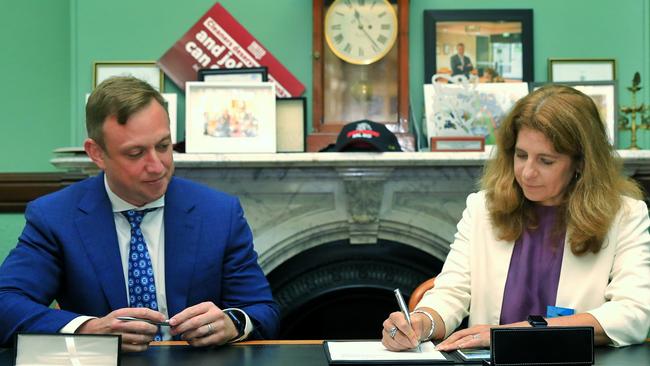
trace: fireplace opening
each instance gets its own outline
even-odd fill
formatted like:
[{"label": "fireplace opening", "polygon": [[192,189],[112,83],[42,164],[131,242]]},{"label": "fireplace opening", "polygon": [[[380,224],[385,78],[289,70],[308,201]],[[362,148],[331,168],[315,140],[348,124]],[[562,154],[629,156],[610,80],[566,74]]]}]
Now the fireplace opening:
[{"label": "fireplace opening", "polygon": [[442,261],[418,249],[395,242],[379,240],[377,244],[367,245],[352,245],[346,240],[318,246],[294,256],[267,275],[275,298],[280,305],[281,317],[280,339],[376,339],[381,337],[382,322],[392,311],[399,311],[393,292],[394,288],[400,288],[407,301],[414,288],[423,281],[438,274],[442,267]]}]

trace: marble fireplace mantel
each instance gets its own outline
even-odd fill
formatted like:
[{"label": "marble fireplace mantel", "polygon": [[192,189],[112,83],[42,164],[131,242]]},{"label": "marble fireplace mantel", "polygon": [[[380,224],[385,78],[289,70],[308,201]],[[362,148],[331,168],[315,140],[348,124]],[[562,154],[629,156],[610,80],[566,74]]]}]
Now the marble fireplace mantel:
[{"label": "marble fireplace mantel", "polygon": [[[351,244],[371,245],[382,239],[414,247],[443,261],[448,251],[468,194],[477,190],[477,181],[489,152],[460,152],[454,153],[404,152],[400,153],[310,153],[278,154],[174,154],[176,175],[194,180],[239,197],[253,231],[260,264],[267,274],[295,255],[319,245],[349,239]],[[61,149],[51,161],[57,168],[91,175],[97,173],[97,167],[84,155]],[[619,150],[627,174],[631,176],[650,176],[650,151]]]}]

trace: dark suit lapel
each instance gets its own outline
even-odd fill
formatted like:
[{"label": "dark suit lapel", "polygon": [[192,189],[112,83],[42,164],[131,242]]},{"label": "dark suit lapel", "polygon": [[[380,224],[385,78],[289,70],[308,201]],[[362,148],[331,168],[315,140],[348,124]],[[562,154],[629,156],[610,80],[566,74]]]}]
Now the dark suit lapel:
[{"label": "dark suit lapel", "polygon": [[103,173],[94,178],[87,193],[80,201],[78,206],[79,210],[75,222],[93,270],[98,278],[107,301],[112,310],[128,307],[123,271],[112,208],[104,186]]},{"label": "dark suit lapel", "polygon": [[165,210],[164,214],[165,232],[165,268],[166,294],[169,316],[173,316],[187,307],[191,284],[196,261],[196,255],[198,247],[199,222],[195,208],[195,204],[183,190],[184,186],[172,178],[165,196]]}]

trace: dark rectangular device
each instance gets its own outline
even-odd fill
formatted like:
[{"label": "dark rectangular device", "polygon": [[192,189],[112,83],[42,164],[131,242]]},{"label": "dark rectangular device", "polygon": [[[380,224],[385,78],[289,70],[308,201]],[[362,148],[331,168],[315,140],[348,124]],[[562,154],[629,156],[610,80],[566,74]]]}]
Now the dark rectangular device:
[{"label": "dark rectangular device", "polygon": [[551,327],[491,328],[491,364],[495,366],[518,365],[592,365],[594,361],[594,334],[593,327]]}]

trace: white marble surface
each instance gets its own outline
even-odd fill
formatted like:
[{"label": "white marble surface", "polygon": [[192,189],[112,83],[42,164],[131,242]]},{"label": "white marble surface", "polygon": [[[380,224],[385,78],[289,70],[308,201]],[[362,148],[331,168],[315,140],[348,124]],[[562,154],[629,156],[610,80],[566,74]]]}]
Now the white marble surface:
[{"label": "white marble surface", "polygon": [[[240,167],[343,167],[362,166],[366,167],[387,166],[481,166],[490,156],[491,150],[489,145],[485,152],[425,152],[373,153],[297,153],[255,154],[174,154],[175,166],[183,168]],[[70,153],[68,149],[57,149],[51,163],[58,168],[65,170],[91,170],[95,167],[85,155],[77,153]],[[650,150],[616,150],[626,164],[641,168],[643,164],[650,168]]]},{"label": "white marble surface", "polygon": [[[484,162],[489,158],[489,152],[457,152],[453,153],[427,152],[403,153],[295,153],[273,154],[175,154],[176,175],[187,178],[239,197],[254,235],[256,248],[263,271],[268,273],[299,253],[318,246],[340,240],[350,240],[351,244],[373,245],[381,238],[416,248],[437,258],[442,262],[446,256],[469,193],[476,191]],[[78,151],[59,151],[51,163],[62,169],[95,174],[98,170],[87,157]],[[624,158],[626,174],[650,173],[650,151],[620,150],[619,154]]]}]

